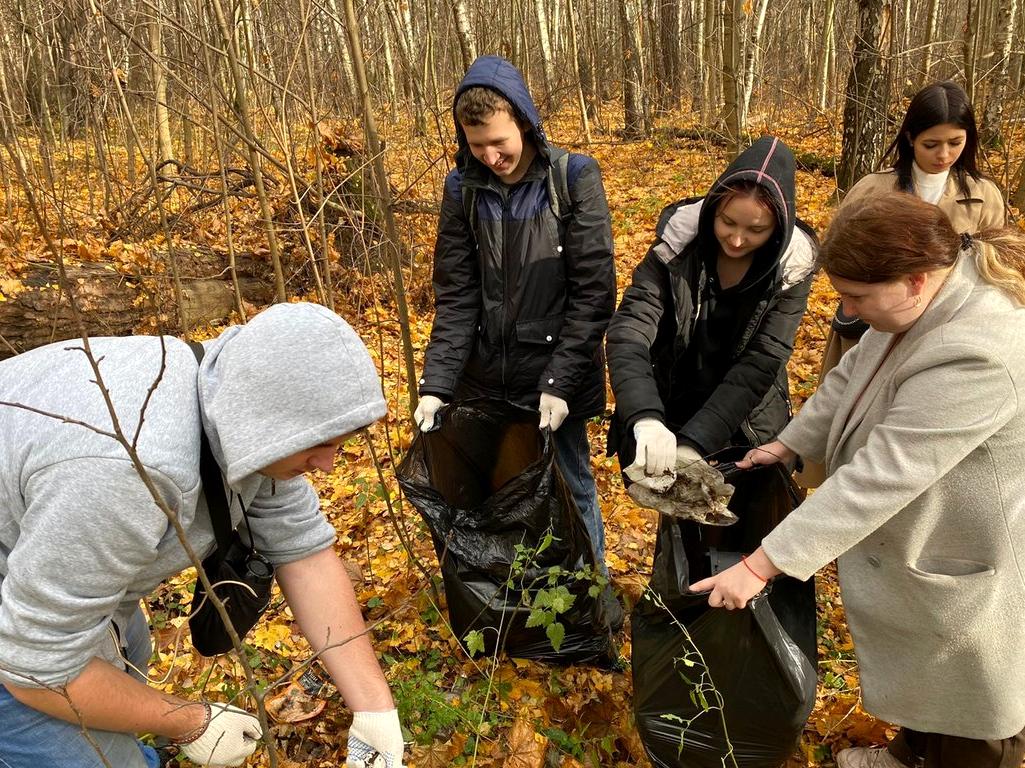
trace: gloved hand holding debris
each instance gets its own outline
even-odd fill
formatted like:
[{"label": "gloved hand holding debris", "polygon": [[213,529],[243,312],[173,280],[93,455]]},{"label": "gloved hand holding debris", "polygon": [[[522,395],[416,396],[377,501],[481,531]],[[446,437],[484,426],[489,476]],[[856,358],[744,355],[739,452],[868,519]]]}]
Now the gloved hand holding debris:
[{"label": "gloved hand holding debris", "polygon": [[632,483],[627,490],[630,497],[640,506],[653,509],[674,518],[690,520],[709,525],[724,526],[731,525],[739,519],[727,506],[735,487],[726,483],[720,471],[710,465],[691,447],[683,445],[678,447],[675,469],[653,477],[645,475],[642,468],[630,466],[623,472]]}]

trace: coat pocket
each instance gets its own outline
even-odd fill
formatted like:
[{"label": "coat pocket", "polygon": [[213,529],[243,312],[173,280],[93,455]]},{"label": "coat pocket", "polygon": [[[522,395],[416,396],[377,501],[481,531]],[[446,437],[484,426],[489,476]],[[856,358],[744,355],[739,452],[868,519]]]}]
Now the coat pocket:
[{"label": "coat pocket", "polygon": [[516,325],[516,333],[517,341],[521,344],[532,345],[553,346],[558,342],[563,322],[563,315],[557,315],[538,319],[518,321]]},{"label": "coat pocket", "polygon": [[973,560],[946,558],[923,558],[908,566],[910,571],[919,577],[938,579],[968,577],[984,577],[996,575],[996,569],[991,565]]},{"label": "coat pocket", "polygon": [[901,588],[903,605],[895,613],[904,615],[900,620],[906,629],[934,641],[940,638],[949,641],[957,640],[961,647],[982,649],[1000,625],[1002,612],[999,606],[999,583],[996,578],[996,570],[992,565],[972,560],[944,558],[922,558],[906,566],[906,579]]}]

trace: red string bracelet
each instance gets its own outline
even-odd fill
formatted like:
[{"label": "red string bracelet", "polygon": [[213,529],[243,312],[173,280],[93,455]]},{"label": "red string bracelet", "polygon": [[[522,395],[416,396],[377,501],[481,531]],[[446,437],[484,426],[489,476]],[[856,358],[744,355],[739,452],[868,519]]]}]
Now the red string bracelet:
[{"label": "red string bracelet", "polygon": [[741,560],[745,566],[753,575],[764,583],[768,583],[768,579],[764,578],[753,569],[747,561],[747,556],[742,554]]}]

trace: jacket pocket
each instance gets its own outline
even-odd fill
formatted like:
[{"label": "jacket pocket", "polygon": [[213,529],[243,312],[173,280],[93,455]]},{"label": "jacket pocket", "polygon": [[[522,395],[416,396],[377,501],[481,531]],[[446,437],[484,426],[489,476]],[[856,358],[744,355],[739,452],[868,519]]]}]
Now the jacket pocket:
[{"label": "jacket pocket", "polygon": [[548,346],[553,346],[558,342],[563,322],[563,315],[557,315],[539,319],[518,321],[516,325],[516,333],[517,341],[521,344],[526,344]]},{"label": "jacket pocket", "polygon": [[996,575],[996,569],[991,565],[976,561],[962,559],[944,558],[923,558],[908,566],[911,572],[920,577],[942,580],[956,578],[988,577]]}]

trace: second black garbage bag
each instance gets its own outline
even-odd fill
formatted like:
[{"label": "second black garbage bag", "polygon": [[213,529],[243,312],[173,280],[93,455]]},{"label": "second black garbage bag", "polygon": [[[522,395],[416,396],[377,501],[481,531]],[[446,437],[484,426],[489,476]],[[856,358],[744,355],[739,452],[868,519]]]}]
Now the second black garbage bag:
[{"label": "second black garbage bag", "polygon": [[[439,428],[418,435],[398,468],[398,480],[407,498],[422,515],[432,535],[443,577],[450,623],[460,641],[474,631],[488,653],[499,647],[511,656],[560,663],[587,663],[610,667],[618,657],[611,630],[616,606],[609,587],[600,588],[594,575],[601,572],[582,517],[556,465],[552,433],[538,429],[538,413],[504,401],[476,399],[450,405],[442,411]],[[553,632],[548,626],[556,621],[562,628]],[[537,623],[547,615],[550,624]],[[554,599],[557,605],[538,605],[544,603]]]},{"label": "second black garbage bag", "polygon": [[736,764],[742,768],[777,768],[789,758],[814,704],[816,680],[814,584],[784,577],[776,580],[744,610],[731,611],[709,608],[706,595],[691,594],[688,585],[737,563],[741,552],[750,552],[789,511],[794,502],[789,474],[779,466],[729,476],[736,489],[730,507],[740,518],[734,525],[720,529],[665,517],[661,518],[648,596],[637,604],[631,616],[634,707],[637,726],[651,763],[659,768],[720,768]]}]

